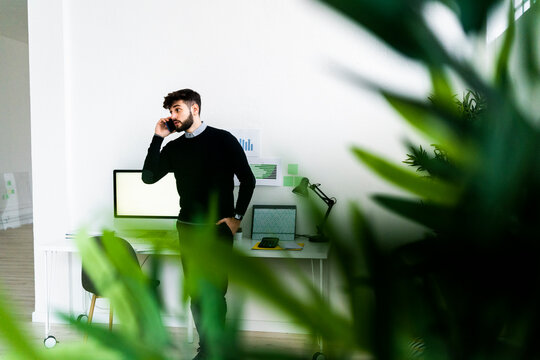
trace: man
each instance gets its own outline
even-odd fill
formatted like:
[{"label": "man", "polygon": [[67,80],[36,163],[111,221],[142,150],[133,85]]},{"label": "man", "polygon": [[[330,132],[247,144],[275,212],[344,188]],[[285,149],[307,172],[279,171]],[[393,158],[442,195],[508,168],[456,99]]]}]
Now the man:
[{"label": "man", "polygon": [[[169,172],[174,172],[178,192],[180,196],[180,211],[177,222],[177,227],[185,282],[191,282],[190,261],[182,250],[189,248],[190,241],[196,241],[197,237],[211,226],[216,230],[218,240],[226,245],[226,249],[232,249],[233,237],[239,228],[242,218],[246,211],[255,187],[255,179],[243,150],[236,138],[228,132],[209,126],[200,120],[201,100],[199,93],[189,89],[183,89],[168,94],[164,100],[163,107],[170,111],[171,117],[162,118],[157,122],[154,135],[145,160],[142,175],[143,181],[148,184],[156,183]],[[210,310],[219,317],[216,322],[224,326],[226,309],[225,296],[228,284],[226,270],[216,274],[218,286],[214,286],[217,293],[217,306],[207,310],[198,294],[191,293],[191,309],[199,337],[199,351],[195,359],[207,358],[209,350],[206,337],[210,331],[203,323],[201,311]],[[172,119],[176,128],[173,132],[185,132],[182,136],[170,142],[160,151],[163,140],[172,133],[165,124]],[[234,174],[239,179],[240,185],[236,206],[234,202]]]}]

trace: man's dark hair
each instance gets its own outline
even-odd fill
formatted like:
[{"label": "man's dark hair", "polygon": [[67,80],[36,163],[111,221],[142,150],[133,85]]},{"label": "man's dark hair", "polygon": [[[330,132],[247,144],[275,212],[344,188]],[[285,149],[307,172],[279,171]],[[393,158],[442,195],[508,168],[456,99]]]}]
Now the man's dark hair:
[{"label": "man's dark hair", "polygon": [[170,93],[164,98],[163,107],[166,109],[170,109],[175,102],[179,100],[183,100],[190,108],[194,101],[198,105],[199,109],[199,115],[201,111],[201,99],[200,95],[196,92],[190,89],[184,89],[178,90]]}]

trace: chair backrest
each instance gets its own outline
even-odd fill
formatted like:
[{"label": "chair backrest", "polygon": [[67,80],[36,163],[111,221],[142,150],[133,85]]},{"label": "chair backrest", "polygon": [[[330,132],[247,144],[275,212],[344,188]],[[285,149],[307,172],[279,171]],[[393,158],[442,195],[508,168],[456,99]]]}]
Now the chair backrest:
[{"label": "chair backrest", "polygon": [[[82,285],[85,290],[89,292],[97,295],[102,296],[96,288],[94,284],[82,266],[81,277]],[[134,259],[137,264],[139,264],[136,252],[135,251],[129,242],[124,239],[117,237],[115,237],[116,240],[121,242],[126,248],[131,257]],[[97,236],[90,238],[90,239],[96,242],[100,248],[104,249],[103,240],[103,236]]]}]

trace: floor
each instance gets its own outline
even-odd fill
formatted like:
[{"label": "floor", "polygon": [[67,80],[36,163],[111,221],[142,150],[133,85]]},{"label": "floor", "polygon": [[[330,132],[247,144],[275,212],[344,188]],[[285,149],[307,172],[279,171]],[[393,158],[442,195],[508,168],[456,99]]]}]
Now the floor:
[{"label": "floor", "polygon": [[15,305],[15,313],[20,320],[24,322],[31,322],[31,315],[34,310],[34,268],[33,263],[34,259],[33,246],[33,228],[31,224],[22,226],[16,229],[0,230],[0,286],[8,293],[10,298]]},{"label": "floor", "polygon": [[[33,226],[25,225],[16,229],[0,230],[0,286],[14,306],[14,312],[20,323],[25,328],[35,346],[43,346],[44,323],[31,323],[31,315],[34,310]],[[241,336],[249,347],[255,349],[263,348],[268,349],[285,349],[288,353],[301,354],[306,354],[306,359],[310,359],[316,349],[308,336],[295,334],[283,334],[260,332],[242,332]],[[61,346],[65,343],[72,343],[82,341],[81,335],[68,325],[53,325],[53,332],[60,341],[57,346]],[[196,345],[185,343],[186,333],[184,328],[169,328],[171,336],[178,341],[182,349],[186,349],[186,353],[182,358],[191,358],[196,351]],[[8,350],[0,337],[0,359]]]}]

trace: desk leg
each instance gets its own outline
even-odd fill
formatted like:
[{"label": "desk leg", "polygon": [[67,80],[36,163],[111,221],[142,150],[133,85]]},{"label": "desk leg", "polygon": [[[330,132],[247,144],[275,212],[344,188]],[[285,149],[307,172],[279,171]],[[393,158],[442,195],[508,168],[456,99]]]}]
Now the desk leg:
[{"label": "desk leg", "polygon": [[51,258],[51,252],[49,251],[45,251],[46,273],[45,272],[46,277],[45,281],[46,291],[46,311],[45,318],[46,316],[45,323],[45,337],[46,339],[49,335],[50,331],[50,317],[49,319],[50,313],[50,279],[49,279],[51,271],[50,266],[51,268],[51,261],[50,256]]},{"label": "desk leg", "polygon": [[[323,268],[324,261],[323,259],[319,259],[319,279],[318,283],[319,291],[321,296],[324,297],[324,266]],[[313,285],[316,286],[317,284],[315,273],[315,259],[310,259],[311,263],[312,281]],[[321,336],[317,334],[317,342],[319,346],[319,350],[322,354],[323,348],[323,340]]]},{"label": "desk leg", "polygon": [[70,316],[74,316],[73,305],[73,281],[72,260],[72,253],[68,251],[68,292],[69,308],[69,312]]},{"label": "desk leg", "polygon": [[48,337],[50,333],[51,302],[51,289],[50,289],[52,281],[54,277],[53,270],[54,272],[54,264],[56,255],[56,251],[52,250],[47,250],[49,251],[45,251],[46,273],[45,272],[46,298],[46,307],[45,332],[45,336]]},{"label": "desk leg", "polygon": [[324,275],[323,264],[323,259],[320,259],[319,262],[319,288],[321,296],[324,297],[324,285],[323,280],[324,278],[323,273]]},{"label": "desk leg", "polygon": [[[319,259],[319,288],[320,294],[324,299],[324,270],[323,265],[324,263],[323,259]],[[323,340],[322,336],[318,336],[319,349],[322,354],[323,351]]]},{"label": "desk leg", "polygon": [[46,273],[46,277],[45,281],[46,287],[46,312],[45,335],[44,344],[47,348],[51,348],[55,346],[57,342],[56,338],[50,335],[50,307],[51,309],[50,300],[50,288],[51,280],[53,276],[53,272],[54,266],[53,261],[56,255],[56,251],[45,251]]},{"label": "desk leg", "polygon": [[194,342],[194,322],[193,317],[191,311],[191,299],[188,300],[187,313],[188,313],[187,320],[187,340],[190,344]]}]

